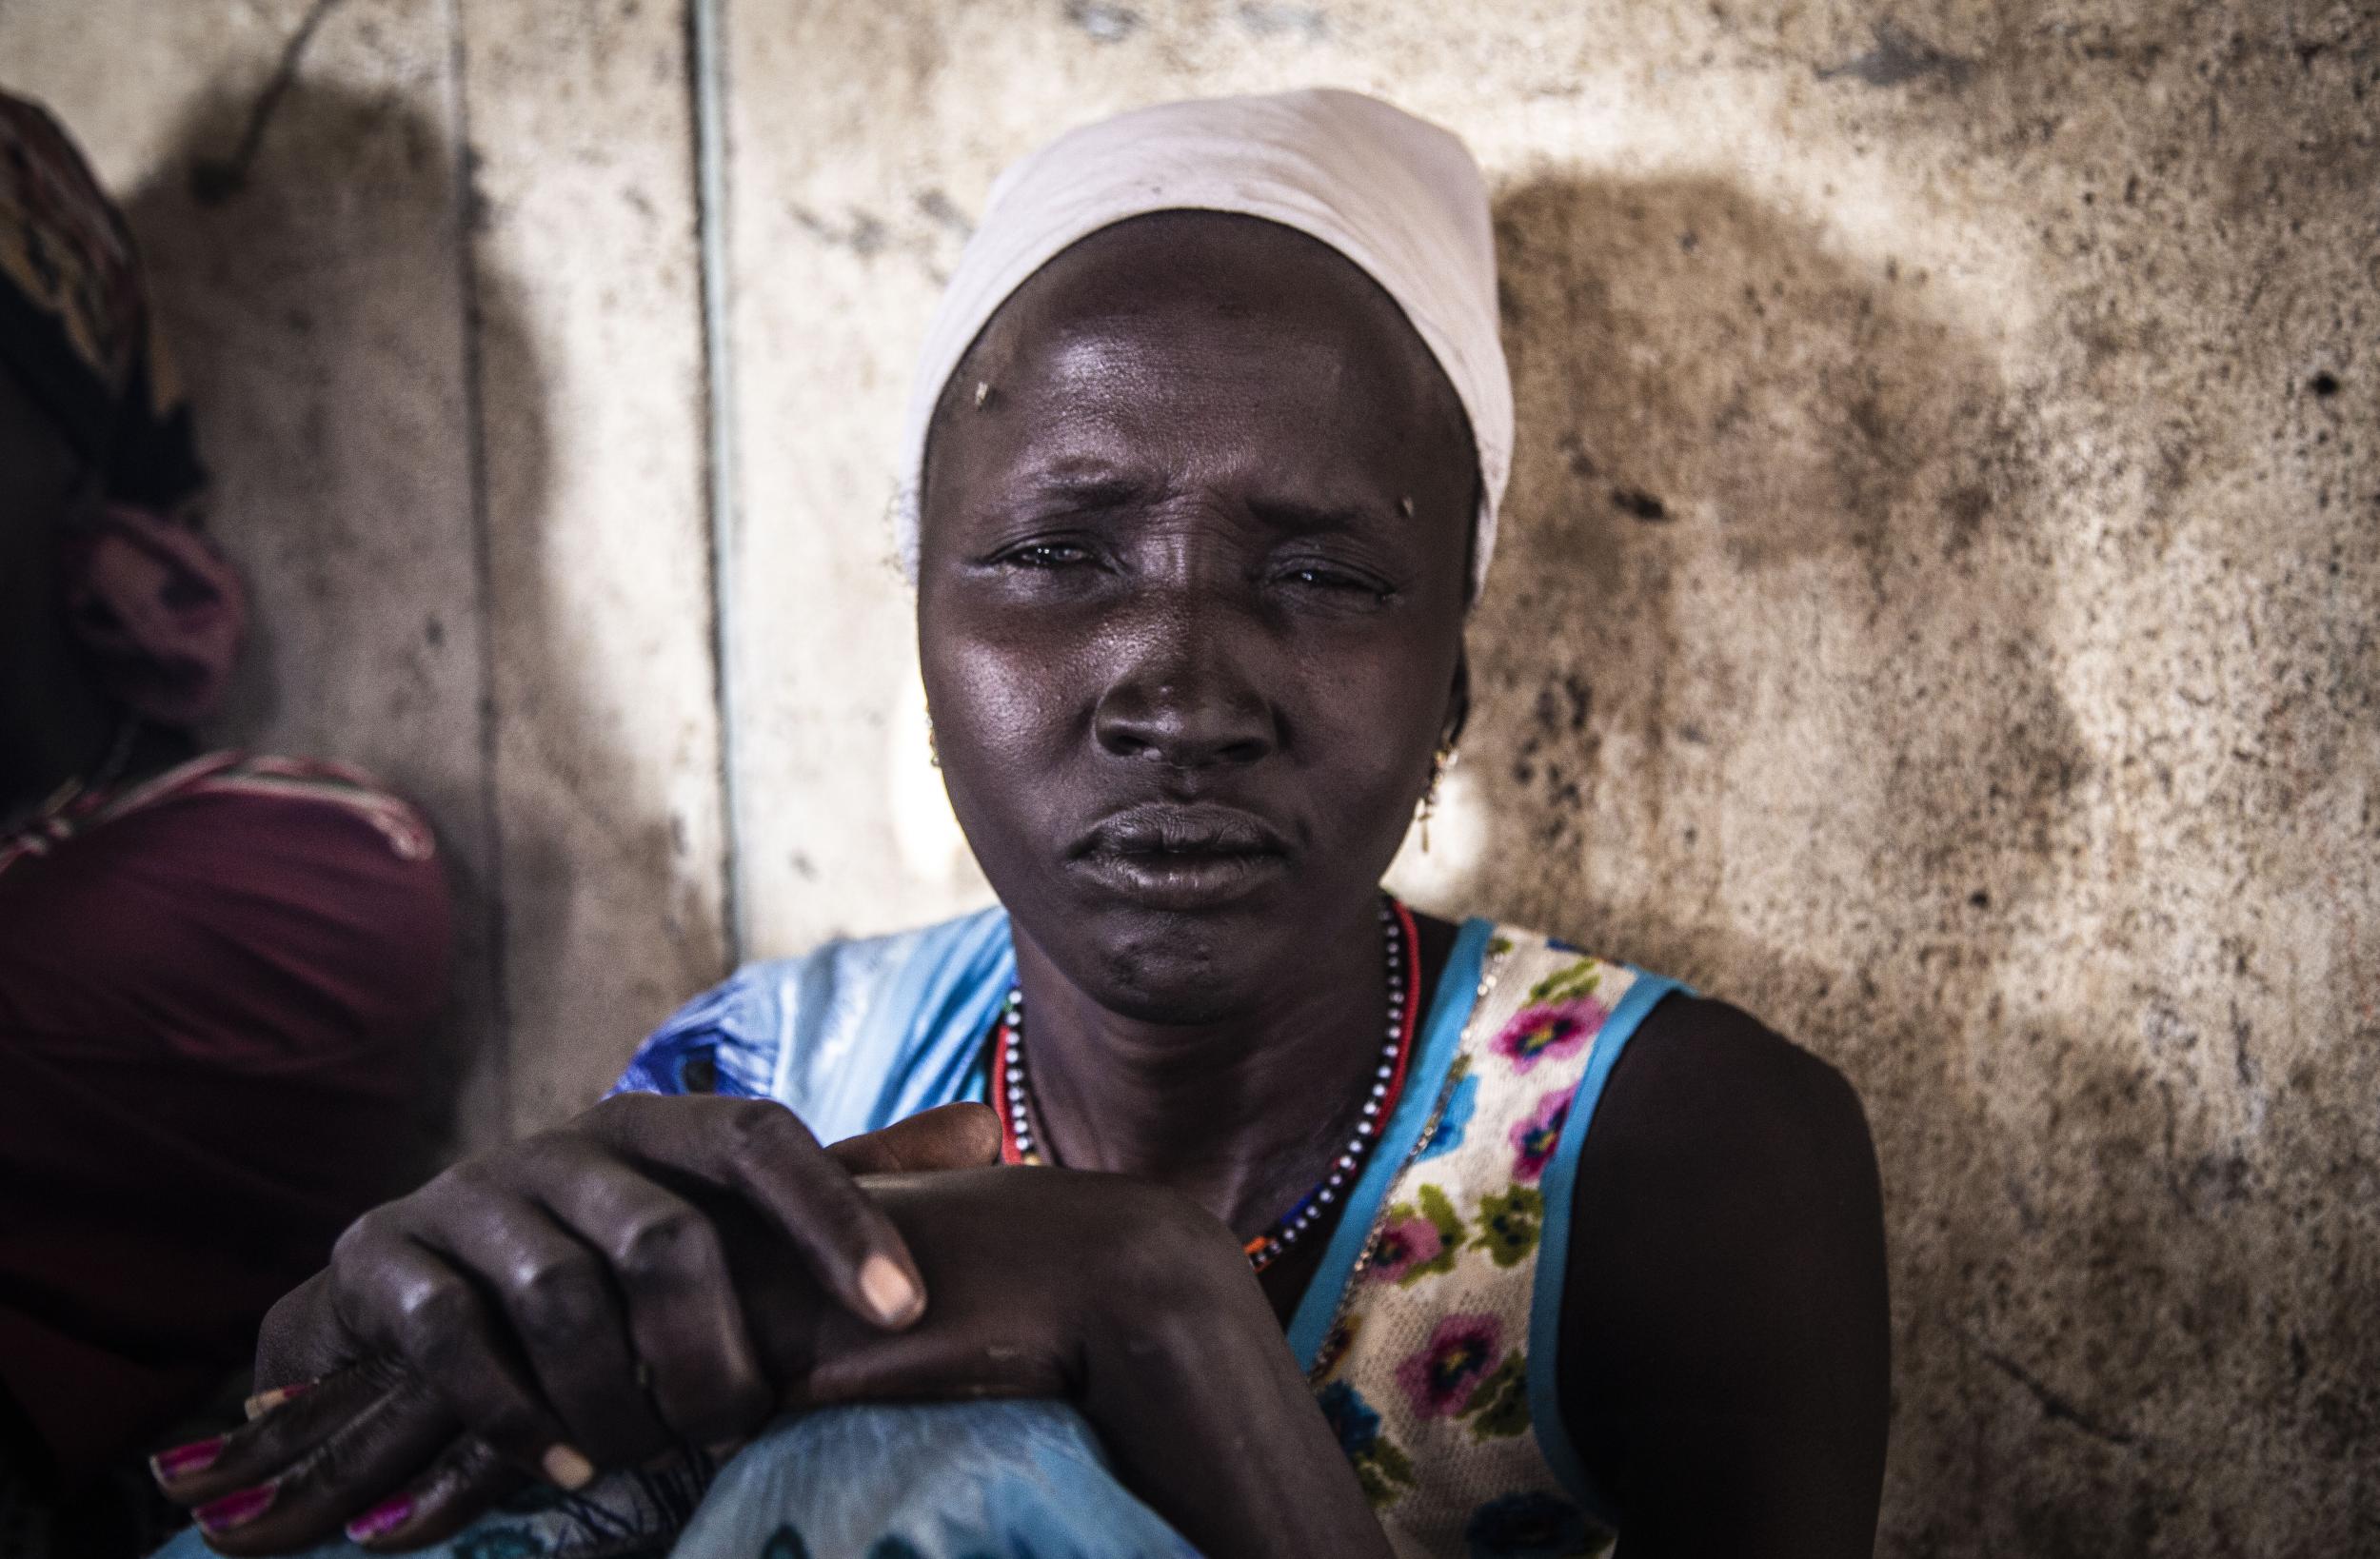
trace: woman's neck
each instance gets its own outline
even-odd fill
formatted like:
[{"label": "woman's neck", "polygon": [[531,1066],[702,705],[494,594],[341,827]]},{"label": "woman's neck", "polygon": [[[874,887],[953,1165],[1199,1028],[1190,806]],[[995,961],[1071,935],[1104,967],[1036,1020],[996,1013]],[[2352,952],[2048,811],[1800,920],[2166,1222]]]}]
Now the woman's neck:
[{"label": "woman's neck", "polygon": [[1073,985],[1021,931],[1015,938],[1025,1002],[1028,1076],[1045,1147],[1064,1166],[1126,1174],[1166,1184],[1190,1196],[1244,1234],[1266,1226],[1320,1174],[1360,1110],[1383,1044],[1388,997],[1383,937],[1376,919],[1367,914],[1343,932],[1299,946],[1295,969],[1259,1006],[1219,1021],[1180,1025],[1149,1022],[1110,1013]]}]

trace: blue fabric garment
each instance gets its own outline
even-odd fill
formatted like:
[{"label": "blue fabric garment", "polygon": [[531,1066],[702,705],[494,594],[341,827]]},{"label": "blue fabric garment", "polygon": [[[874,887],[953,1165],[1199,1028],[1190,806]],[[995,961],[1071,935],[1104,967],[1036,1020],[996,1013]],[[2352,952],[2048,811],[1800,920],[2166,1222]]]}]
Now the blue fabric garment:
[{"label": "blue fabric garment", "polygon": [[[639,1050],[613,1092],[704,1092],[776,1099],[789,1106],[822,1141],[876,1130],[938,1104],[983,1098],[981,1055],[997,1005],[1014,979],[1014,957],[1006,912],[995,908],[916,931],[874,938],[831,942],[803,957],[749,965],[673,1016]],[[687,1068],[706,1061],[716,1078],[707,1090],[690,1086]]]},{"label": "blue fabric garment", "polygon": [[[1178,1533],[1113,1478],[1095,1434],[1079,1413],[1060,1404],[1029,1401],[842,1408],[781,1421],[725,1468],[673,1551],[673,1559],[822,1559],[843,1554],[924,1559],[1198,1559]],[[825,1470],[853,1468],[877,1469],[876,1475],[852,1484]]]}]

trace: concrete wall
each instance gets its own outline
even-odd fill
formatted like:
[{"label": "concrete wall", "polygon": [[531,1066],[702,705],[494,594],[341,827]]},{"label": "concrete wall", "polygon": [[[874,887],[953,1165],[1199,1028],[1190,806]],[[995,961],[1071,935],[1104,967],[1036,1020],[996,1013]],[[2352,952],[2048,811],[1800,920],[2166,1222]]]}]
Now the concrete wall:
[{"label": "concrete wall", "polygon": [[1869,1100],[1893,1218],[1898,1396],[1884,1553],[2335,1555],[2380,1547],[2380,24],[2348,4],[1500,4],[923,0],[855,5],[646,0],[0,0],[0,82],[50,99],[129,198],[207,414],[223,534],[255,580],[268,630],[229,731],[244,741],[361,757],[428,802],[470,892],[469,949],[451,1037],[468,1141],[552,1119],[596,1091],[646,1025],[728,963],[981,900],[925,759],[906,610],[882,521],[907,359],[993,170],[1057,127],[1164,95],[1329,82],[1377,89],[1466,134],[1495,178],[1521,436],[1504,551],[1474,637],[1480,707],[1432,852],[1398,868],[1417,899],[1540,922],[1739,1000],[1844,1067]]}]

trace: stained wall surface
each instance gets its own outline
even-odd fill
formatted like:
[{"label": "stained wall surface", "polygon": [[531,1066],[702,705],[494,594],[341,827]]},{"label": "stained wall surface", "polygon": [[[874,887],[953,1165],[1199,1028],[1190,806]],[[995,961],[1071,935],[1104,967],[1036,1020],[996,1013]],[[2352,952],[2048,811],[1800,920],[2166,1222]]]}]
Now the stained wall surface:
[{"label": "stained wall surface", "polygon": [[1883,1161],[1894,1253],[1897,1401],[1881,1551],[1894,1555],[2331,1555],[2380,1549],[2380,21],[2347,4],[1526,4],[615,0],[0,0],[0,83],[50,100],[128,197],[206,415],[222,532],[256,582],[267,631],[228,735],[372,762],[435,813],[473,907],[448,1046],[466,1142],[555,1119],[599,1090],[644,1028],[730,963],[982,901],[926,760],[906,608],[883,522],[908,356],[997,167],[1061,126],[1160,97],[1327,82],[1378,90],[1462,132],[1493,177],[1521,435],[1502,551],[1472,638],[1479,705],[1431,854],[1407,853],[1397,880],[1425,906],[1531,920],[1737,1000],[1837,1064],[1863,1091]]}]

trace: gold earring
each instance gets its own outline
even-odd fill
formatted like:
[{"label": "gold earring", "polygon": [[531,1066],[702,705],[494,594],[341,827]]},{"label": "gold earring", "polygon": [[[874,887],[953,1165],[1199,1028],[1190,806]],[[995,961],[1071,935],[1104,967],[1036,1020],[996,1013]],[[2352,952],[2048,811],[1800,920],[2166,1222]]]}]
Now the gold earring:
[{"label": "gold earring", "polygon": [[1441,782],[1446,772],[1453,767],[1458,756],[1452,743],[1442,743],[1434,754],[1429,780],[1417,809],[1420,849],[1426,854],[1429,850],[1429,823],[1437,811]]}]

